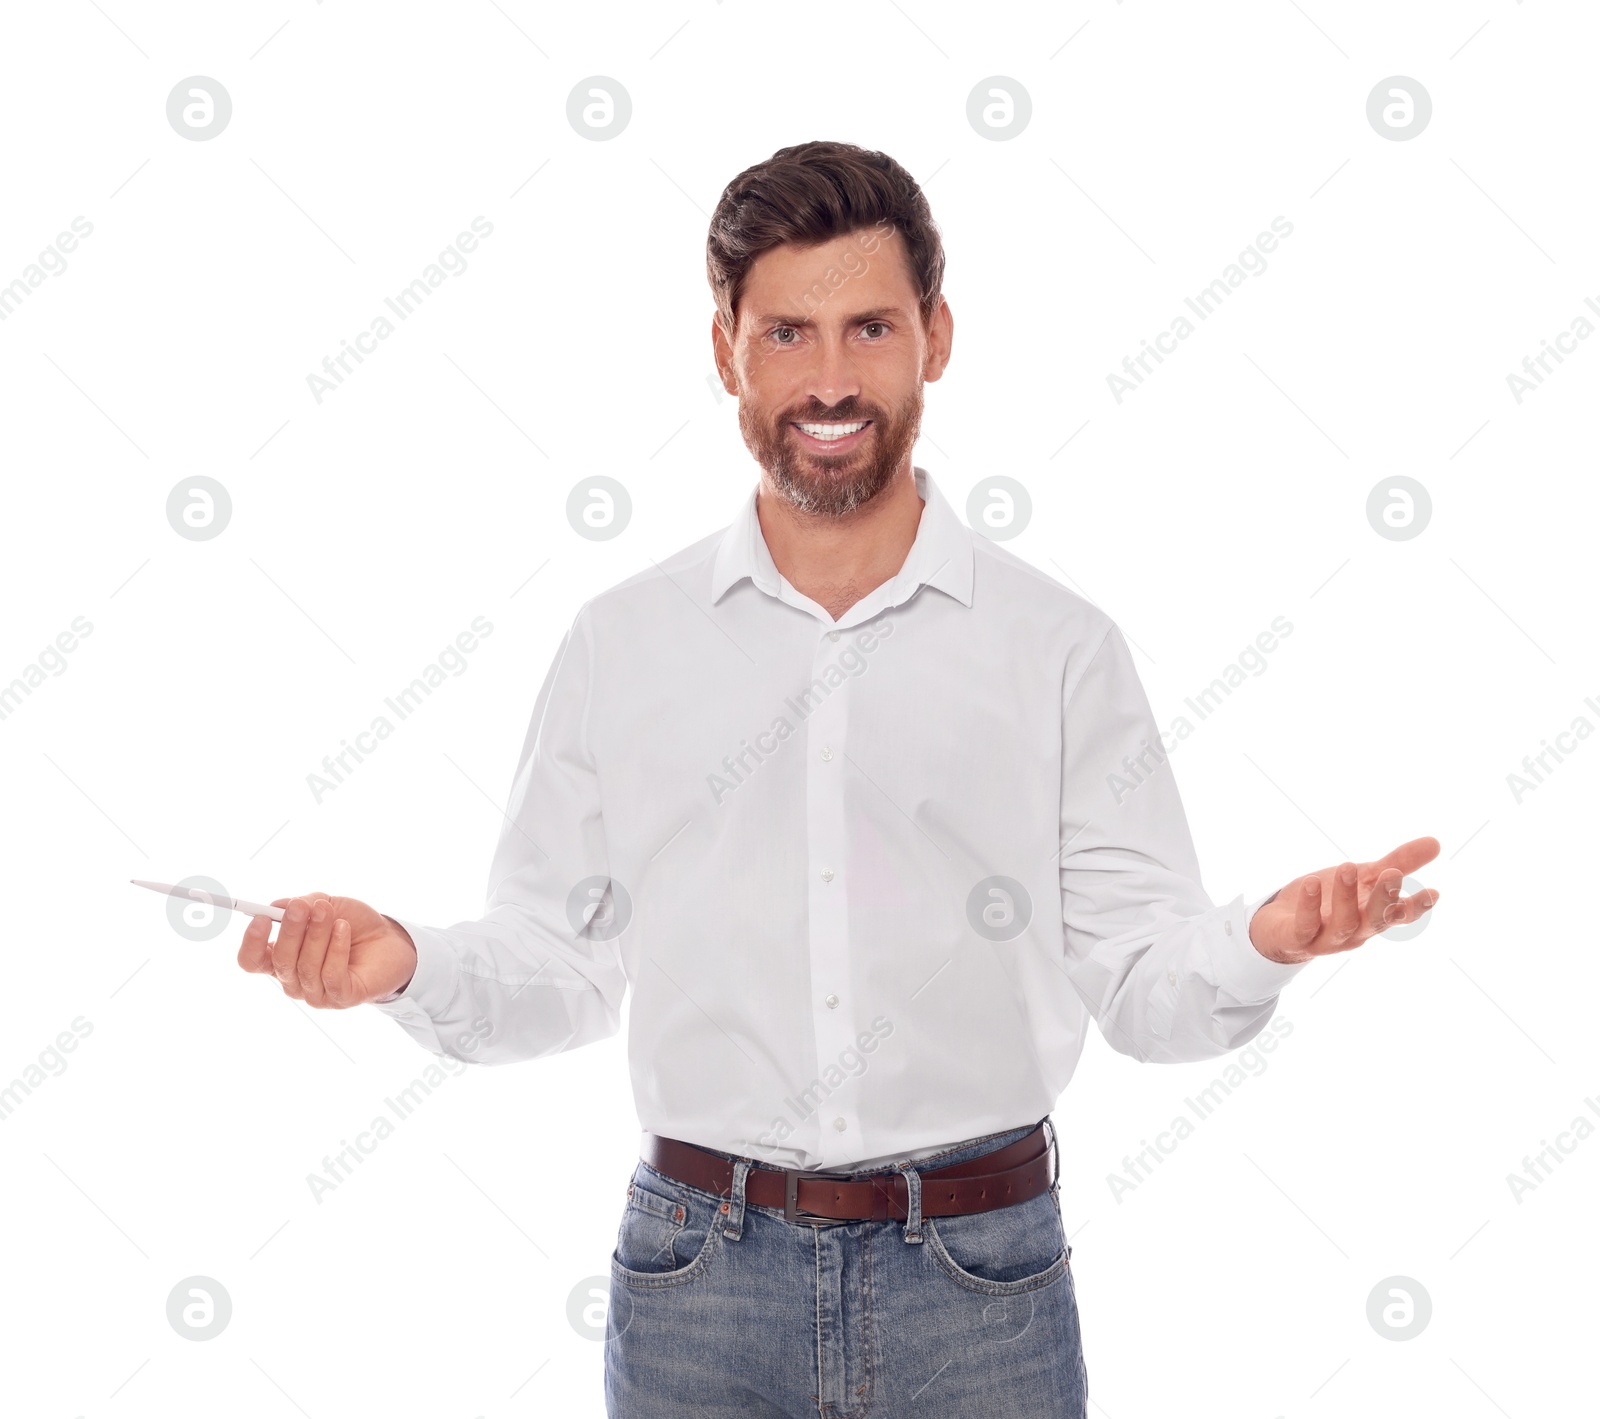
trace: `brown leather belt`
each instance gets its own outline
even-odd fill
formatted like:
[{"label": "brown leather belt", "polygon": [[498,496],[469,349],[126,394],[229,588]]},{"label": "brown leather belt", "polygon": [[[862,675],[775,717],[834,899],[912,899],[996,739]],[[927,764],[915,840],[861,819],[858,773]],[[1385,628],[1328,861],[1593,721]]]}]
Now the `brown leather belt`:
[{"label": "brown leather belt", "polygon": [[[746,1179],[745,1196],[749,1204],[781,1210],[788,1221],[807,1222],[905,1219],[909,1213],[906,1177],[898,1171],[861,1175],[781,1169],[753,1162]],[[982,1212],[1027,1201],[1053,1187],[1058,1171],[1045,1164],[1054,1142],[1044,1120],[1026,1136],[1004,1147],[968,1161],[925,1172],[920,1169],[922,1215],[934,1217]],[[646,1133],[642,1160],[664,1175],[694,1188],[726,1197],[731,1194],[735,1166],[729,1158],[691,1144]]]}]

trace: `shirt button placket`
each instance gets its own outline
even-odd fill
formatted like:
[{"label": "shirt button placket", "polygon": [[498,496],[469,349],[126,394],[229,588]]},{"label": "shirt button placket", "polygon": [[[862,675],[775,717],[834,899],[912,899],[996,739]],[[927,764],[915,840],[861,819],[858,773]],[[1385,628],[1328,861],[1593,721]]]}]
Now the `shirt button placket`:
[{"label": "shirt button placket", "polygon": [[[826,692],[818,699],[815,685],[807,721],[807,825],[810,889],[809,937],[812,1009],[818,1078],[823,1076],[852,1042],[851,978],[849,973],[847,840],[844,796],[846,760],[844,754],[853,679],[846,672],[834,670],[840,653],[838,630],[819,634],[811,675]],[[860,1157],[854,1077],[830,1093],[811,1126],[820,1126],[816,1144],[826,1166]]]}]

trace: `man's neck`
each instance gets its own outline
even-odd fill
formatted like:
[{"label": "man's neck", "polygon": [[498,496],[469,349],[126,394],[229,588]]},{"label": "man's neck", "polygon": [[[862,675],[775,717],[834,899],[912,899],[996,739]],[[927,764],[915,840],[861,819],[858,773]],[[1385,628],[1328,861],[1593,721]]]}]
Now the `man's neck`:
[{"label": "man's neck", "polygon": [[877,496],[842,518],[801,512],[771,490],[764,476],[757,497],[757,513],[761,531],[777,569],[799,592],[820,604],[837,621],[849,608],[899,572],[915,539],[924,504],[918,493],[910,460]]}]

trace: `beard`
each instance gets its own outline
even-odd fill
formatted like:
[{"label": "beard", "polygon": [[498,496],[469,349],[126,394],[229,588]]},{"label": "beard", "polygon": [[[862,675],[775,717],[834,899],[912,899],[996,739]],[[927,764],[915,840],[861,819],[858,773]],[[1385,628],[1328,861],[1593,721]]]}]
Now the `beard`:
[{"label": "beard", "polygon": [[[923,407],[923,393],[920,381],[912,394],[892,411],[851,398],[830,409],[813,403],[771,419],[745,399],[739,400],[738,415],[744,441],[779,493],[796,511],[828,517],[842,517],[867,503],[889,485],[905,461],[918,434]],[[863,443],[852,452],[836,455],[814,452],[801,446],[798,433],[790,428],[791,422],[851,422],[871,420]]]}]

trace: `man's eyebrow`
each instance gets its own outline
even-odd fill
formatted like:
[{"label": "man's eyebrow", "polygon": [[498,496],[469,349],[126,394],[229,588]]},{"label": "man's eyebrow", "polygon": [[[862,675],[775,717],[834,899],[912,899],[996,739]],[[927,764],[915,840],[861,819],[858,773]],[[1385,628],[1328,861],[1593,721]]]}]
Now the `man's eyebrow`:
[{"label": "man's eyebrow", "polygon": [[[879,307],[848,315],[845,319],[846,324],[857,324],[894,317],[905,318],[905,311],[898,307]],[[755,323],[762,325],[781,325],[805,328],[813,326],[815,322],[808,316],[800,316],[778,313],[755,316]]]}]

